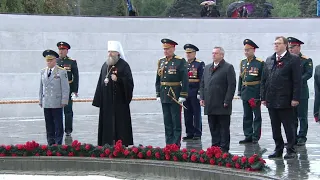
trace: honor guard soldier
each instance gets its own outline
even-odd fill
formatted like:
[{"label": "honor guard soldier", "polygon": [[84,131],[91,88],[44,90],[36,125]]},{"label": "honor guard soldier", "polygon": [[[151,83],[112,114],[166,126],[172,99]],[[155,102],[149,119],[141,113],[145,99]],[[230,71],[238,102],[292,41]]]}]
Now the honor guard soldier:
[{"label": "honor guard soldier", "polygon": [[302,83],[302,87],[301,92],[299,104],[295,109],[297,118],[296,123],[296,127],[298,130],[298,125],[300,121],[300,129],[298,134],[297,135],[296,142],[298,146],[301,146],[306,144],[307,138],[306,139],[308,128],[308,107],[309,91],[307,81],[312,77],[313,71],[313,64],[312,59],[307,57],[301,53],[301,44],[305,44],[301,41],[293,37],[288,37],[289,49],[290,52],[299,56],[301,60]]},{"label": "honor guard soldier", "polygon": [[191,140],[200,140],[202,135],[202,127],[201,108],[199,100],[200,98],[200,94],[199,90],[200,86],[200,81],[202,77],[204,68],[205,67],[205,63],[196,58],[196,51],[200,51],[199,50],[195,45],[189,44],[184,45],[184,47],[186,53],[188,64],[188,71],[189,83],[188,96],[184,104],[187,109],[184,110],[184,116],[187,136],[182,138],[184,141]]},{"label": "honor guard soldier", "polygon": [[52,145],[54,144],[61,145],[63,140],[63,110],[62,108],[68,104],[69,94],[69,85],[67,77],[67,73],[66,70],[56,65],[56,61],[59,56],[55,51],[47,50],[42,53],[47,62],[47,67],[41,70],[41,77],[39,95],[39,105],[44,109],[44,113],[46,129],[47,139],[48,145]]},{"label": "honor guard soldier", "polygon": [[65,130],[66,136],[70,136],[73,130],[73,114],[72,105],[73,103],[71,98],[73,93],[76,97],[78,97],[79,77],[78,69],[76,60],[72,59],[71,58],[67,56],[68,50],[72,48],[70,46],[68,43],[64,42],[59,42],[58,41],[57,46],[59,50],[59,58],[57,61],[58,66],[59,66],[67,70],[69,84],[70,86],[70,94],[69,101],[68,105],[64,107],[65,123]]},{"label": "honor guard soldier", "polygon": [[165,130],[165,134],[166,144],[175,144],[181,147],[181,135],[182,131],[181,126],[181,107],[183,107],[183,103],[187,97],[188,87],[188,83],[187,64],[185,59],[181,57],[174,54],[175,46],[179,44],[169,39],[162,39],[161,42],[163,43],[164,55],[166,56],[158,60],[158,64],[157,71],[155,87],[156,87],[157,101],[161,101],[163,113],[164,122]]},{"label": "honor guard soldier", "polygon": [[256,57],[254,53],[256,48],[260,48],[250,39],[245,39],[243,43],[244,45],[244,53],[247,58],[242,60],[240,64],[240,73],[238,85],[238,96],[240,96],[243,102],[243,108],[244,112],[243,119],[243,128],[245,139],[238,142],[241,144],[252,143],[258,143],[261,136],[261,125],[262,121],[261,114],[260,88],[260,83],[263,69],[264,65],[264,61]]}]

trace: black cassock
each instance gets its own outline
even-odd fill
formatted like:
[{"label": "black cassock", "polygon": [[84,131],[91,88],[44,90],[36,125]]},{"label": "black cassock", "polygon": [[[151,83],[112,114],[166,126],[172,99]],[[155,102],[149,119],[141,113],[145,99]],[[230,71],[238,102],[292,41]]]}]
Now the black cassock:
[{"label": "black cassock", "polygon": [[[132,99],[134,86],[131,69],[127,62],[120,58],[118,62],[113,66],[108,66],[105,62],[102,66],[98,82],[93,101],[92,105],[100,108],[99,114],[98,137],[98,145],[102,146],[106,144],[113,145],[113,141],[122,140],[123,145],[133,145],[133,139],[131,118],[130,109],[129,105]],[[116,82],[111,79],[111,74],[114,74],[118,77]],[[104,81],[108,72],[110,72],[108,76],[109,81],[106,86]]]}]

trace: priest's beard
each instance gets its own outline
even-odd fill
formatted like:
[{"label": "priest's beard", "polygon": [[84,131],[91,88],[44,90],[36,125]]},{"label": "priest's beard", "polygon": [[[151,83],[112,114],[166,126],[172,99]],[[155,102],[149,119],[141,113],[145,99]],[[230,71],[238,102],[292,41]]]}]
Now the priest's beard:
[{"label": "priest's beard", "polygon": [[107,62],[106,60],[107,65],[111,66],[115,65],[118,61],[119,60],[119,56],[118,55],[116,56],[108,56]]}]

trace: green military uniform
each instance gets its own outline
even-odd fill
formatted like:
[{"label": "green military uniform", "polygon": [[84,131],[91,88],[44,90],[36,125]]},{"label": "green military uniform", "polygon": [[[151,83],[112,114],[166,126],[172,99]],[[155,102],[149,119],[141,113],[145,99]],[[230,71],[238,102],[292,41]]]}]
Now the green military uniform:
[{"label": "green military uniform", "polygon": [[[68,105],[64,107],[65,121],[65,132],[68,137],[72,132],[73,130],[73,114],[72,105],[73,103],[71,98],[71,94],[74,93],[78,93],[79,81],[79,76],[77,64],[76,60],[70,58],[70,57],[67,56],[63,58],[60,57],[57,61],[58,66],[59,66],[67,70],[68,79],[70,87],[70,93]],[[60,42],[56,44],[59,49],[69,49],[71,48],[69,44],[65,42]]]},{"label": "green military uniform", "polygon": [[[301,60],[302,76],[302,86],[299,104],[295,110],[296,110],[296,128],[298,128],[299,121],[300,123],[300,129],[297,135],[297,145],[304,145],[307,139],[306,136],[307,136],[308,126],[308,108],[309,90],[307,82],[312,76],[313,72],[313,64],[312,59],[305,56],[300,53],[298,54]],[[290,50],[294,48],[295,46],[299,46],[304,43],[301,41],[293,37],[288,37],[289,46]]]},{"label": "green military uniform", "polygon": [[[164,57],[158,60],[158,65],[157,70],[156,81],[155,85],[156,89],[157,99],[160,98],[162,106],[164,122],[165,130],[166,144],[176,144],[180,147],[182,129],[181,128],[181,107],[178,103],[182,104],[187,96],[188,88],[188,84],[187,63],[185,59],[179,56],[173,55],[173,57]],[[162,39],[163,47],[165,49],[169,48],[173,48],[177,43],[169,39]],[[175,99],[176,101],[172,100]]]},{"label": "green military uniform", "polygon": [[[260,88],[260,84],[264,62],[264,61],[254,56],[242,60],[240,64],[240,73],[238,85],[238,96],[240,96],[243,102],[243,108],[244,112],[243,119],[243,128],[245,139],[239,142],[240,144],[251,143],[257,143],[261,136],[261,125],[262,121],[261,114]],[[249,39],[244,40],[245,49],[252,49],[259,48],[253,41]],[[255,106],[250,105],[252,98]]]}]

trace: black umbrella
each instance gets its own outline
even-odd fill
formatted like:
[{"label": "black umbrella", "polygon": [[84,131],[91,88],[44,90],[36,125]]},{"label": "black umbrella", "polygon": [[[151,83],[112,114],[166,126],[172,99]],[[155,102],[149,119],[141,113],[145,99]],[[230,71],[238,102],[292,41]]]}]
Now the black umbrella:
[{"label": "black umbrella", "polygon": [[274,8],[272,3],[268,2],[265,2],[264,5],[269,8],[272,9]]},{"label": "black umbrella", "polygon": [[227,12],[227,17],[231,17],[233,12],[238,8],[244,6],[246,3],[243,1],[236,1],[238,2],[234,2],[228,5],[227,11],[226,14]]}]

